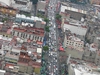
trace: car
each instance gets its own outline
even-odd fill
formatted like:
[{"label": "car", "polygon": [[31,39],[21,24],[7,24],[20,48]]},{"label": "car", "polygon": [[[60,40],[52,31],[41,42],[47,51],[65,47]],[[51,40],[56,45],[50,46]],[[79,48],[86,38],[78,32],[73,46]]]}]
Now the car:
[{"label": "car", "polygon": [[58,68],[55,69],[58,70]]},{"label": "car", "polygon": [[58,61],[56,60],[55,60],[56,62]]}]

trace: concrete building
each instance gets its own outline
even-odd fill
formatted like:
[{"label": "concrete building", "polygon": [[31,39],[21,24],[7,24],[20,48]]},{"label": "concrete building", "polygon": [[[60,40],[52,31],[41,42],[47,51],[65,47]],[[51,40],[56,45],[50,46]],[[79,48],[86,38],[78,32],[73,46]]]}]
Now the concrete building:
[{"label": "concrete building", "polygon": [[5,75],[6,71],[4,70],[0,70],[0,75]]},{"label": "concrete building", "polygon": [[81,40],[82,39],[80,39],[76,36],[75,35],[70,33],[68,34],[65,33],[64,44],[64,46],[65,48],[70,46],[71,47],[74,49],[81,50],[83,50],[84,44],[83,40],[82,42]]},{"label": "concrete building", "polygon": [[80,39],[79,39],[77,35],[72,33],[71,32],[70,30],[66,30],[65,33],[63,45],[65,49],[67,57],[69,54],[70,54],[72,58],[76,58],[81,59],[83,58],[84,50],[84,41],[83,41]]},{"label": "concrete building", "polygon": [[32,28],[28,27],[22,28],[24,27],[20,28],[16,28],[18,27],[14,28],[13,32],[12,30],[12,35],[20,38],[24,40],[24,42],[28,42],[26,41],[30,40],[30,43],[32,41],[36,42],[37,41],[43,42],[44,36],[44,29],[38,28]]},{"label": "concrete building", "polygon": [[11,5],[11,0],[0,0],[0,2],[2,5],[9,6]]},{"label": "concrete building", "polygon": [[41,13],[41,14],[45,15],[46,5],[46,1],[38,1],[37,6],[37,13]]},{"label": "concrete building", "polygon": [[87,27],[86,24],[76,20],[70,19],[62,19],[62,22],[61,27],[64,32],[67,30],[70,30],[72,32],[70,33],[75,33],[77,35],[85,36],[87,31]]},{"label": "concrete building", "polygon": [[34,16],[28,17],[24,15],[18,14],[16,16],[15,22],[21,24],[23,26],[27,26],[39,28],[44,28],[46,23],[46,22],[43,21],[42,18],[36,17]]},{"label": "concrete building", "polygon": [[16,9],[12,7],[4,6],[0,5],[0,12],[5,15],[6,14],[11,16],[15,16],[17,13],[18,12],[17,9]]},{"label": "concrete building", "polygon": [[82,51],[76,50],[78,49],[74,49],[67,47],[69,48],[65,48],[66,54],[68,56],[70,54],[72,58],[78,59],[82,59],[83,58],[84,50]]},{"label": "concrete building", "polygon": [[62,2],[61,4],[60,13],[63,12],[67,12],[65,13],[70,14],[70,17],[74,19],[79,20],[82,18],[80,17],[86,16],[86,15],[88,11],[88,9],[89,5],[88,7],[76,4],[70,3],[66,3],[68,2],[64,3]]},{"label": "concrete building", "polygon": [[21,11],[19,12],[23,12],[30,13],[32,9],[32,2],[29,0],[12,0],[11,3],[11,5],[10,6],[15,8],[19,10]]},{"label": "concrete building", "polygon": [[[69,75],[100,75],[100,72],[97,71],[99,71],[99,67],[97,67],[92,64],[90,65],[86,63],[82,64],[81,63],[79,64],[75,63],[71,63],[68,68]],[[94,71],[94,69],[95,69],[95,70]]]},{"label": "concrete building", "polygon": [[10,51],[6,53],[5,57],[5,61],[12,63],[17,63],[19,59],[19,53],[10,52]]}]

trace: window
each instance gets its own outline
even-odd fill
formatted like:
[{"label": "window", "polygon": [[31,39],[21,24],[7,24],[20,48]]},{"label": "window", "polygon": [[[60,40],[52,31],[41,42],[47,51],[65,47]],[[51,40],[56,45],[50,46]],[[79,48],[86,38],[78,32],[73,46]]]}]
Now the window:
[{"label": "window", "polygon": [[22,38],[22,34],[21,32],[21,36]]},{"label": "window", "polygon": [[34,39],[34,36],[31,38]]},{"label": "window", "polygon": [[29,35],[29,40],[31,36],[32,35]]},{"label": "window", "polygon": [[35,37],[35,40],[37,40],[37,37]]},{"label": "window", "polygon": [[68,44],[67,42],[66,44]]},{"label": "window", "polygon": [[15,31],[13,31],[12,35],[16,34],[15,33]]},{"label": "window", "polygon": [[17,32],[17,36],[19,36],[19,32]]}]

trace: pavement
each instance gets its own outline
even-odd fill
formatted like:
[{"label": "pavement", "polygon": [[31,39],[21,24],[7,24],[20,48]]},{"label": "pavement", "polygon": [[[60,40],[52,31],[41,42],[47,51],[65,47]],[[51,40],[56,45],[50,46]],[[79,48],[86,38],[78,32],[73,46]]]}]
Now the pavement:
[{"label": "pavement", "polygon": [[48,25],[50,25],[50,26],[49,30],[50,28],[49,36],[49,40],[47,42],[49,45],[48,58],[48,70],[49,70],[48,74],[51,75],[60,75],[59,72],[59,61],[58,60],[59,54],[58,47],[59,49],[58,44],[58,36],[60,36],[56,33],[58,33],[57,26],[55,22],[56,9],[57,3],[60,1],[56,0],[50,0],[49,4],[47,5],[49,6],[48,9],[48,16],[49,20],[50,20]]}]

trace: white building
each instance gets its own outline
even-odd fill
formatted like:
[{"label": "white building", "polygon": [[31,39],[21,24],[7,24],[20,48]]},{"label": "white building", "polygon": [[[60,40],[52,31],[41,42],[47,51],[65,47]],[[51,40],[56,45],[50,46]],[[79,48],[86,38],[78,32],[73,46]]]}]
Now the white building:
[{"label": "white building", "polygon": [[76,33],[74,34],[85,36],[87,31],[87,29],[86,25],[83,25],[85,24],[77,21],[67,20],[67,21],[64,19],[63,19],[61,27],[64,32],[67,30],[70,30],[72,34],[73,33]]},{"label": "white building", "polygon": [[[65,10],[75,11],[74,12],[82,13],[82,14],[87,14],[87,11],[83,9],[80,8],[77,8],[77,7],[73,7],[73,5],[75,5],[75,4],[68,4],[68,3],[63,3],[61,4],[61,9],[60,12],[65,12]],[[72,5],[72,6],[71,6]],[[76,5],[77,6],[77,5]]]},{"label": "white building", "polygon": [[4,5],[10,6],[11,5],[11,1],[13,0],[0,0],[0,2],[3,6]]},{"label": "white building", "polygon": [[65,33],[64,43],[64,47],[70,47],[74,49],[82,51],[81,50],[83,51],[84,43],[85,42],[81,41],[82,40],[77,37],[73,35],[69,35],[68,37]]},{"label": "white building", "polygon": [[[92,67],[88,65],[83,65],[79,64],[81,65],[76,64],[72,64],[68,67],[70,68],[70,73],[72,70],[73,74],[74,75],[100,75],[100,73],[95,71],[93,71],[93,67]],[[71,73],[68,75],[73,75]],[[96,67],[95,70],[98,70]]]}]

